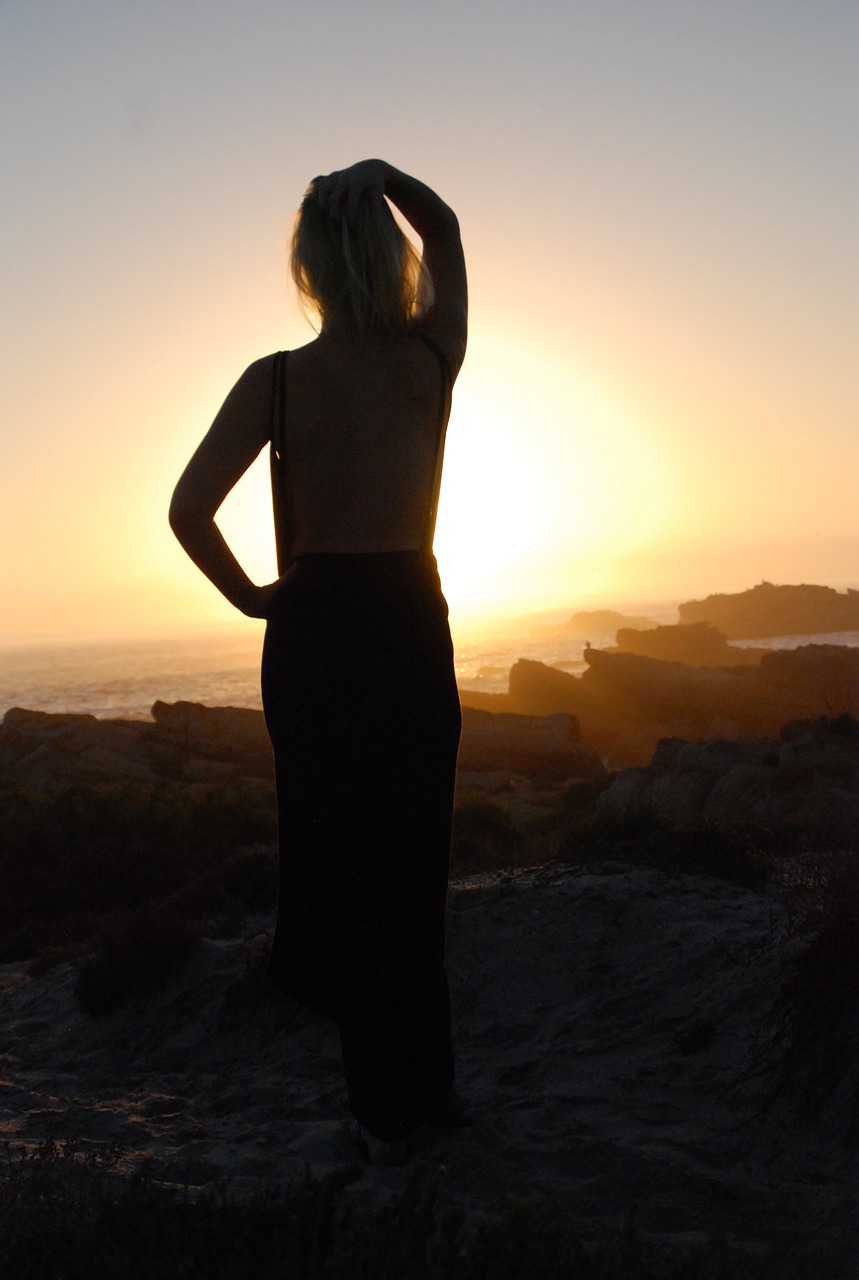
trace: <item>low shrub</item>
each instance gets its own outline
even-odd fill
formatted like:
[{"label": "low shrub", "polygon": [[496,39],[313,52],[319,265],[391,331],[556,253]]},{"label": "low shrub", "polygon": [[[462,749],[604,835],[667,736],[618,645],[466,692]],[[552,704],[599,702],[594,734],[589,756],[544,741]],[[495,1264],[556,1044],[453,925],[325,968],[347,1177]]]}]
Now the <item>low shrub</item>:
[{"label": "low shrub", "polygon": [[562,845],[560,860],[570,864],[593,863],[605,860],[684,871],[702,872],[746,887],[761,884],[772,878],[781,862],[781,846],[770,833],[756,828],[723,830],[710,827],[679,830],[647,828],[634,835],[609,836],[583,826],[569,834]]},{"label": "low shrub", "polygon": [[834,1125],[840,1129],[845,1148],[855,1149],[859,1143],[859,852],[839,852],[794,861],[788,883],[791,934],[801,942],[786,962],[785,979],[760,1040],[741,1078],[762,1083],[765,1108],[782,1098],[806,1118],[816,1122],[826,1108],[834,1108]]},{"label": "low shrub", "polygon": [[268,807],[234,787],[187,788],[171,783],[120,782],[112,785],[81,786],[40,793],[0,790],[0,880],[4,891],[0,901],[0,964],[39,955],[69,958],[87,948],[99,934],[102,921],[125,917],[173,896],[177,911],[211,913],[260,908],[266,893],[274,903],[274,866],[271,851],[243,850],[246,846],[276,840],[276,818],[273,793]]},{"label": "low shrub", "polygon": [[[751,1260],[717,1240],[679,1246],[648,1241],[639,1231],[632,1211],[619,1232],[585,1244],[561,1204],[535,1195],[513,1202],[499,1214],[470,1218],[464,1207],[441,1204],[439,1175],[417,1168],[403,1190],[377,1207],[357,1212],[349,1202],[348,1188],[363,1172],[351,1165],[317,1181],[309,1177],[279,1193],[262,1190],[249,1203],[238,1202],[217,1189],[192,1200],[145,1177],[118,1179],[110,1172],[117,1153],[85,1153],[72,1144],[48,1143],[32,1156],[8,1156],[5,1169],[0,1168],[0,1273],[21,1280],[183,1280],[193,1276],[214,1280],[557,1280],[762,1280],[773,1276],[772,1260]],[[779,1280],[811,1276],[797,1265],[778,1265]]]},{"label": "low shrub", "polygon": [[109,1014],[130,995],[160,988],[190,952],[197,935],[188,921],[169,909],[151,907],[117,920],[103,931],[97,948],[79,964],[75,993],[79,1005],[84,1012],[98,1015]]}]

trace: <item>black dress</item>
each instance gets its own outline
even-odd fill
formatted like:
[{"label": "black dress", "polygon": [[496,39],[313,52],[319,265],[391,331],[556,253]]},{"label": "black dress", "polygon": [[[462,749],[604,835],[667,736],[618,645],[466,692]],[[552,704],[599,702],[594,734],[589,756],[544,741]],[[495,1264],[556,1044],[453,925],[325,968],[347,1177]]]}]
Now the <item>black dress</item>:
[{"label": "black dress", "polygon": [[263,705],[275,756],[280,845],[278,911],[268,976],[287,994],[338,1023],[350,1105],[358,1122],[384,1141],[401,1138],[425,1122],[453,1085],[449,998],[444,962],[445,914],[456,759],[461,723],[447,613],[432,552],[426,544],[422,550],[367,554],[326,554],[299,556],[268,617],[262,664]]}]

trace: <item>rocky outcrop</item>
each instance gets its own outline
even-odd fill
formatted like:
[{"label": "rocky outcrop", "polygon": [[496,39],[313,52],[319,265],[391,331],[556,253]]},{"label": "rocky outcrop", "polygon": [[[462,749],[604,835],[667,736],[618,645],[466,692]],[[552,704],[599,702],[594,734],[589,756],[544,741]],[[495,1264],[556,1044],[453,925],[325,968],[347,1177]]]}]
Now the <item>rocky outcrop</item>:
[{"label": "rocky outcrop", "polygon": [[153,708],[154,723],[32,712],[18,707],[7,712],[0,728],[0,784],[38,789],[45,787],[133,779],[190,783],[219,783],[241,778],[273,779],[272,754],[261,712],[234,708],[209,708],[184,701],[170,705],[157,702]]},{"label": "rocky outcrop", "polygon": [[147,752],[143,723],[122,721],[100,721],[89,715],[68,715],[43,713],[14,708],[6,713],[0,731],[0,784],[40,790],[44,787],[153,777],[152,765]]},{"label": "rocky outcrop", "polygon": [[[697,666],[626,652],[586,650],[587,669],[581,678],[534,661],[521,660],[511,669],[508,695],[480,695],[483,703],[464,706],[459,771],[507,771],[533,778],[558,779],[595,776],[604,757],[615,767],[647,764],[661,738],[701,741],[719,738],[775,737],[783,724],[802,718],[849,713],[859,717],[859,647],[809,645],[795,650],[766,653],[757,666]],[[0,729],[0,784],[36,787],[127,777],[173,780],[185,783],[220,783],[246,777],[272,783],[273,761],[262,712],[240,708],[210,708],[187,701],[153,706],[153,723],[97,720],[90,716],[52,715],[15,709],[8,712]]]},{"label": "rocky outcrop", "polygon": [[744,649],[731,646],[724,635],[708,622],[664,625],[644,631],[627,627],[617,630],[616,644],[619,651],[667,661],[681,662],[691,666],[714,667],[758,665],[765,650],[757,649]]},{"label": "rocky outcrop", "polygon": [[519,659],[510,670],[508,689],[508,709],[520,714],[531,715],[549,715],[559,712],[575,714],[588,703],[581,679],[561,670],[533,660]]},{"label": "rocky outcrop", "polygon": [[829,587],[814,585],[779,585],[763,582],[745,592],[734,594],[713,594],[702,600],[687,602],[679,606],[679,621],[685,624],[704,622],[712,623],[729,639],[745,639],[792,635],[820,635],[833,632],[859,630],[859,591],[849,590],[842,594]]},{"label": "rocky outcrop", "polygon": [[169,704],[158,701],[152,707],[153,725],[146,737],[151,758],[161,771],[177,771],[181,776],[206,774],[214,764],[224,769],[255,777],[273,777],[273,754],[262,711],[231,707],[213,708],[185,701]]},{"label": "rocky outcrop", "polygon": [[[195,784],[221,784],[240,779],[273,780],[272,752],[261,711],[238,708],[210,708],[190,702],[156,703],[152,710],[153,722],[101,721],[92,716],[57,715],[17,709],[8,711],[0,728],[0,785],[35,789],[131,779]],[[546,717],[491,713],[464,708],[459,772],[503,772],[544,780],[605,777],[605,768],[594,750],[580,742],[578,722],[568,714],[560,713]]]},{"label": "rocky outcrop", "polygon": [[560,781],[575,778],[605,778],[606,770],[597,752],[579,741],[579,727],[575,718],[566,714],[544,716],[525,716],[508,713],[495,714],[485,711],[463,708],[463,729],[458,761],[459,772],[503,771],[528,777]]},{"label": "rocky outcrop", "polygon": [[785,722],[822,715],[859,714],[859,649],[839,646],[808,645],[795,650],[765,653],[756,666],[708,667],[666,661],[637,654],[590,649],[584,653],[588,668],[580,678],[533,661],[519,660],[510,671],[509,695],[498,707],[520,713],[545,715],[561,711],[578,717],[582,739],[617,766],[647,763],[659,739],[670,737],[699,741],[708,739],[775,736]]},{"label": "rocky outcrop", "polygon": [[855,838],[859,833],[859,723],[846,716],[834,721],[806,721],[787,726],[777,739],[714,740],[696,743],[673,739],[659,742],[649,767],[622,770],[596,799],[596,814],[601,829],[617,834],[654,827],[675,830],[706,828],[726,829],[755,826],[773,830],[815,829],[832,834],[834,838]]}]

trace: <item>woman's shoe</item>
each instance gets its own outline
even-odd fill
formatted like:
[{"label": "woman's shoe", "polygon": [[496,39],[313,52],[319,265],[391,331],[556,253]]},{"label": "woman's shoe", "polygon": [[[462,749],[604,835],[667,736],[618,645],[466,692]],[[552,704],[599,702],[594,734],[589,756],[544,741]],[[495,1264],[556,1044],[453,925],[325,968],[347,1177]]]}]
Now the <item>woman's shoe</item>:
[{"label": "woman's shoe", "polygon": [[357,1131],[357,1139],[359,1151],[363,1159],[369,1164],[391,1166],[402,1166],[408,1162],[408,1148],[405,1139],[387,1141],[376,1137],[358,1126]]}]

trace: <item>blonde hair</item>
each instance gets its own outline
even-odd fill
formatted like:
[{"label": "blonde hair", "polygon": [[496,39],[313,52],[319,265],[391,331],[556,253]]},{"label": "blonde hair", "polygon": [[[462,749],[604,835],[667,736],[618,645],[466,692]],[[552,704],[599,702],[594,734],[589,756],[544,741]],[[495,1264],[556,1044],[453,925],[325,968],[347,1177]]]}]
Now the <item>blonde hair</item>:
[{"label": "blonde hair", "polygon": [[302,305],[318,313],[323,321],[336,318],[344,321],[357,332],[407,332],[431,304],[433,290],[429,273],[420,255],[398,225],[384,197],[365,195],[361,197],[351,226],[344,217],[335,221],[320,207],[311,184],[297,215],[291,244],[291,272]]}]

